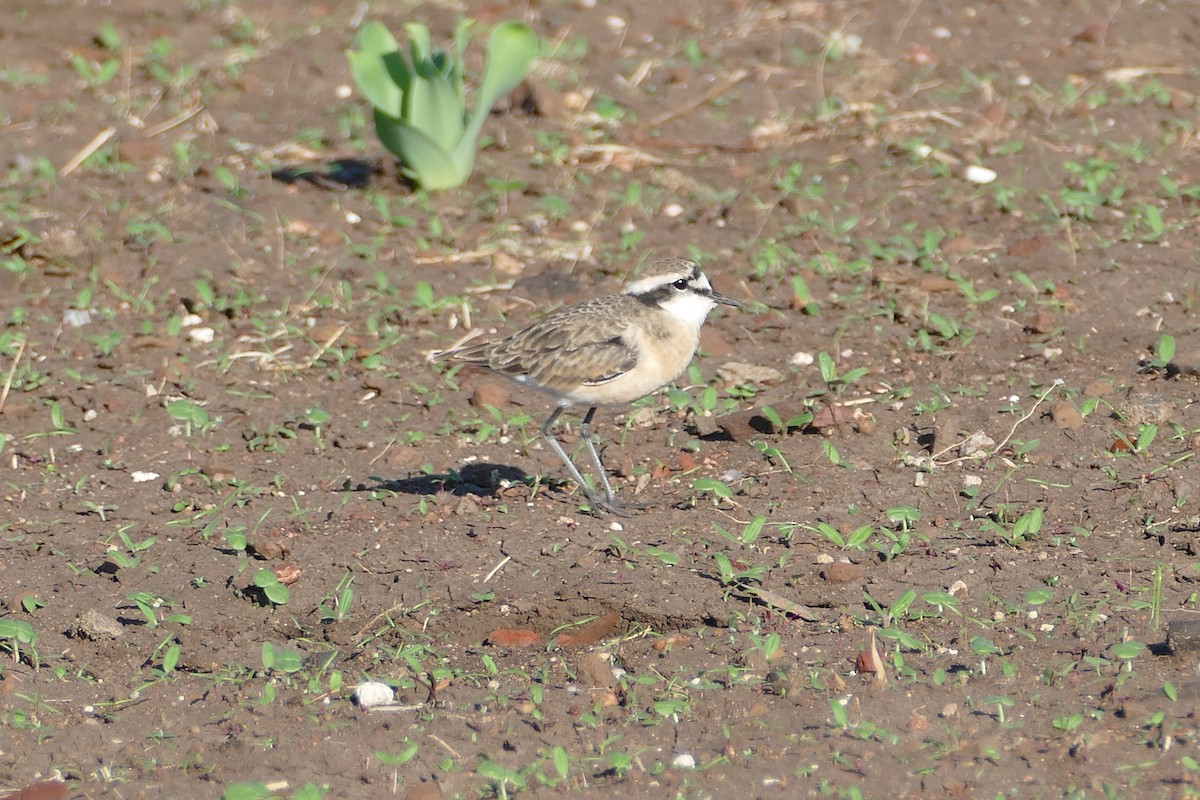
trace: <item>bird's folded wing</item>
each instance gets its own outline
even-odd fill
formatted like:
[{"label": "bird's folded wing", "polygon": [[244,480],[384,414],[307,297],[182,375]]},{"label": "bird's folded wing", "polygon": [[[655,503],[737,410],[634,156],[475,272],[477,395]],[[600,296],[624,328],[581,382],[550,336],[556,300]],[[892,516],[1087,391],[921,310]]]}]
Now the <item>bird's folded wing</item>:
[{"label": "bird's folded wing", "polygon": [[590,315],[586,325],[534,325],[514,337],[513,347],[509,348],[506,363],[492,365],[499,371],[515,377],[523,374],[532,382],[548,389],[569,390],[584,384],[597,384],[609,381],[633,369],[638,362],[637,351],[628,341],[629,327],[627,322],[607,315]]}]

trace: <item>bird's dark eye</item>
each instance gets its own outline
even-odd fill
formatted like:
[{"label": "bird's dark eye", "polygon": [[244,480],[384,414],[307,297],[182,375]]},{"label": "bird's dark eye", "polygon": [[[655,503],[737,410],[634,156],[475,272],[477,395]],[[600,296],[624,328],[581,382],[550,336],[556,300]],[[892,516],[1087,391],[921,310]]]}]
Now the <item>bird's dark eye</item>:
[{"label": "bird's dark eye", "polygon": [[675,289],[682,291],[688,288],[689,282],[685,279],[678,279],[672,283]]}]

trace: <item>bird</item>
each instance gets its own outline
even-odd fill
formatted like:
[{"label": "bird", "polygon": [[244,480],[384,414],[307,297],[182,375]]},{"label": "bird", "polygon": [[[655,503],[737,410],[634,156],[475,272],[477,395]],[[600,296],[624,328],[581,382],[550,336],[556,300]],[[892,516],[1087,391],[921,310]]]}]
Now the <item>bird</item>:
[{"label": "bird", "polygon": [[[599,407],[627,404],[655,392],[681,375],[697,351],[701,327],[716,305],[740,307],[741,303],[714,290],[699,266],[690,260],[671,258],[656,261],[625,284],[623,293],[592,298],[554,311],[506,337],[433,353],[432,362],[447,361],[478,366],[548,395],[555,400],[554,409],[539,428],[542,436],[587,498],[588,507],[625,517],[639,505],[618,501],[592,439],[592,421]],[[591,489],[554,434],[554,427],[563,411],[573,406],[587,407],[580,426],[580,436],[603,490],[603,495]]]}]

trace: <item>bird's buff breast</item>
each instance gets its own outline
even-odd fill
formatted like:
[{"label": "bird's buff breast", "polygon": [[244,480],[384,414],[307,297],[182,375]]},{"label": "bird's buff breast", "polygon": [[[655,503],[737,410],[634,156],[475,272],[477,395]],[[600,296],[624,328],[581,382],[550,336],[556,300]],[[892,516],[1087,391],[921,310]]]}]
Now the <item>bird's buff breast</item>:
[{"label": "bird's buff breast", "polygon": [[629,403],[654,392],[676,379],[688,366],[698,346],[699,331],[678,331],[673,333],[652,327],[635,332],[639,357],[637,365],[631,370],[609,381],[581,386],[564,399],[576,404],[603,405]]}]

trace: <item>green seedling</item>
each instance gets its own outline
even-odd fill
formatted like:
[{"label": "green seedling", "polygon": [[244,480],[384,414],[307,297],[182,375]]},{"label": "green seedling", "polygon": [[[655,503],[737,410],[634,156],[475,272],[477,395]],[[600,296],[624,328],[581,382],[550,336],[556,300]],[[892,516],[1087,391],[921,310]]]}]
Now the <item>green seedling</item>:
[{"label": "green seedling", "polygon": [[353,577],[347,570],[332,593],[324,598],[317,608],[319,619],[324,623],[328,623],[344,621],[348,617],[353,600],[354,594],[352,586]]},{"label": "green seedling", "polygon": [[874,530],[870,525],[861,526],[845,536],[835,528],[827,523],[821,522],[814,526],[808,525],[802,526],[806,529],[819,534],[833,544],[842,549],[851,549],[862,550]]},{"label": "green seedling", "polygon": [[170,400],[166,405],[166,410],[170,417],[183,425],[185,436],[191,437],[193,430],[197,430],[202,434],[208,431],[215,423],[204,407],[190,400],[184,399]]},{"label": "green seedling", "polygon": [[1174,337],[1168,334],[1163,334],[1158,340],[1153,358],[1145,360],[1142,365],[1144,371],[1161,371],[1170,372],[1176,350],[1176,342]]},{"label": "green seedling", "polygon": [[849,725],[848,716],[844,702],[840,698],[832,697],[827,700],[833,719],[835,725],[845,731],[849,730]]},{"label": "green seedling", "polygon": [[760,535],[766,520],[765,516],[759,515],[746,524],[740,534],[734,534],[727,531],[719,525],[714,523],[713,527],[721,536],[734,543],[739,544],[745,547],[751,547]]},{"label": "green seedling", "polygon": [[785,421],[773,407],[765,405],[758,409],[759,414],[771,424],[773,433],[786,433],[794,429],[804,428],[812,422],[814,416],[811,411],[791,416]]},{"label": "green seedling", "polygon": [[45,602],[33,595],[26,595],[20,599],[22,608],[27,614],[32,614],[37,610],[46,606]]},{"label": "green seedling", "polygon": [[491,31],[483,75],[472,112],[466,112],[463,85],[463,54],[470,37],[472,20],[463,20],[456,30],[453,52],[433,51],[429,29],[419,22],[405,25],[412,62],[405,58],[394,36],[379,22],[368,22],[358,33],[347,55],[354,82],[373,106],[376,132],[382,144],[400,160],[408,177],[427,190],[447,189],[463,185],[473,170],[479,134],[491,107],[526,77],[538,52],[538,40],[530,28],[522,23],[510,21],[500,23]]},{"label": "green seedling", "polygon": [[269,569],[261,569],[254,576],[253,587],[257,589],[264,598],[274,605],[285,605],[290,599],[290,589],[280,581],[275,572]]},{"label": "green seedling", "polygon": [[716,479],[710,478],[700,478],[692,483],[692,489],[697,492],[708,493],[712,495],[715,504],[719,504],[721,500],[732,500],[735,492],[726,483]]},{"label": "green seedling", "polygon": [[37,634],[30,623],[21,620],[5,619],[0,619],[0,648],[8,650],[12,655],[15,662],[21,662],[21,646],[23,645],[28,648],[30,657],[36,667],[38,663],[38,659],[33,647],[37,639]]},{"label": "green seedling", "polygon": [[1056,718],[1052,720],[1052,726],[1056,729],[1066,732],[1070,732],[1076,729],[1083,721],[1084,715],[1080,713],[1076,713]]},{"label": "green seedling", "polygon": [[988,656],[1001,654],[1003,651],[989,639],[983,636],[976,636],[971,639],[969,643],[970,650],[981,659],[979,666],[981,675],[986,677],[987,671],[987,660]]},{"label": "green seedling", "polygon": [[768,568],[761,566],[747,567],[741,570],[736,570],[729,558],[722,553],[715,553],[712,559],[718,570],[718,579],[721,584],[731,590],[741,588],[745,588],[745,584],[753,582],[760,582],[766,574]]},{"label": "green seedling", "polygon": [[476,772],[483,777],[493,782],[496,797],[502,800],[506,800],[510,795],[510,786],[514,794],[524,791],[526,787],[526,777],[517,771],[508,769],[490,760],[486,759],[476,767]]},{"label": "green seedling", "polygon": [[986,706],[995,705],[997,710],[997,718],[1000,724],[1005,724],[1005,708],[1013,707],[1015,703],[1012,699],[1006,696],[996,696],[983,697],[980,701],[981,705]]},{"label": "green seedling", "polygon": [[1111,649],[1112,654],[1117,658],[1123,661],[1123,667],[1125,672],[1132,672],[1132,662],[1147,649],[1144,643],[1136,641],[1127,641],[1114,645]]},{"label": "green seedling", "polygon": [[304,667],[304,656],[300,651],[288,648],[276,648],[269,640],[262,643],[261,655],[264,671],[275,671],[283,673],[297,673]]},{"label": "green seedling", "polygon": [[389,753],[381,751],[375,751],[375,755],[381,764],[392,766],[400,766],[411,760],[417,753],[419,749],[419,744],[406,739],[401,742],[402,747],[397,753]]}]

